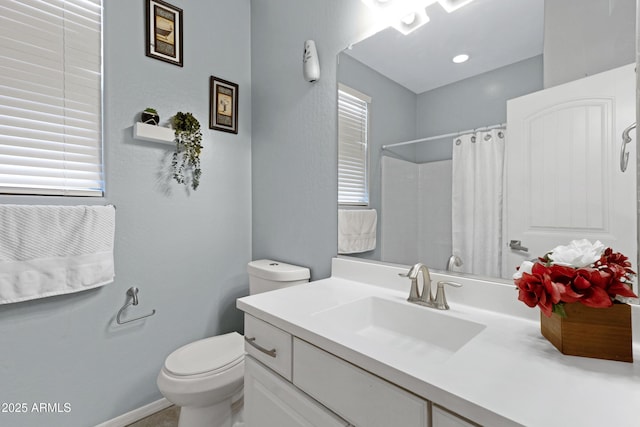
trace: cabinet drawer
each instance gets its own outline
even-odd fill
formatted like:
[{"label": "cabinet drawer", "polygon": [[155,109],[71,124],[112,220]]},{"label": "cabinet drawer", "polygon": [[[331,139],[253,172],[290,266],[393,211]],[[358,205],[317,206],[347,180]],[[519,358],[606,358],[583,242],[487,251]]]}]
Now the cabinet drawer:
[{"label": "cabinet drawer", "polygon": [[435,405],[432,405],[432,427],[479,427],[479,425],[468,421],[458,416]]},{"label": "cabinet drawer", "polygon": [[347,423],[276,374],[265,368],[251,357],[245,357],[245,386],[244,390],[245,404],[245,417],[247,426],[276,427],[293,427],[308,426],[331,427],[346,427]]},{"label": "cabinet drawer", "polygon": [[293,344],[294,355],[293,366],[293,383],[307,393],[355,426],[378,427],[400,426],[427,427],[430,416],[427,402],[408,392],[318,348],[294,337]]},{"label": "cabinet drawer", "polygon": [[245,350],[252,356],[291,382],[292,363],[291,361],[292,353],[292,336],[282,330],[249,315],[245,313]]}]

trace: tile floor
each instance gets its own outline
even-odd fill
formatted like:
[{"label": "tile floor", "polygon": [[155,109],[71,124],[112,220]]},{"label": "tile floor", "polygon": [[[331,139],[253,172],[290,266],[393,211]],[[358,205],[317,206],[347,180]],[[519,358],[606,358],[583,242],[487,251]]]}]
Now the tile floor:
[{"label": "tile floor", "polygon": [[127,426],[128,427],[177,427],[180,408],[174,405],[140,420],[134,423]]}]

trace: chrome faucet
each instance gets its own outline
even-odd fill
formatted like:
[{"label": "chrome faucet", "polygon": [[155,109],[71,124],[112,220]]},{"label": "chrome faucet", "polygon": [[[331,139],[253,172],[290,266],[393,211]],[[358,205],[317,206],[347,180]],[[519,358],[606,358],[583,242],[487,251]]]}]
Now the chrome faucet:
[{"label": "chrome faucet", "polygon": [[444,289],[444,285],[447,285],[455,287],[462,287],[462,284],[456,282],[446,281],[438,281],[437,286],[437,290],[435,299],[434,304],[434,308],[442,310],[449,310],[449,306],[447,302],[445,293]]},{"label": "chrome faucet", "polygon": [[[409,302],[419,303],[417,304],[432,306],[434,299],[431,290],[431,280],[429,271],[426,265],[418,263],[411,268],[407,274],[400,274],[404,277],[408,277],[411,281],[411,285],[410,294],[408,298]],[[420,272],[422,272],[423,280],[422,291],[418,287],[418,277]]]},{"label": "chrome faucet", "polygon": [[[408,277],[411,281],[411,285],[410,294],[407,301],[428,307],[447,311],[449,307],[447,303],[444,289],[444,285],[459,287],[463,286],[457,282],[441,281],[437,282],[437,289],[435,299],[431,291],[431,278],[427,266],[422,263],[417,263],[405,274],[399,274],[403,277]],[[418,286],[418,277],[420,272],[422,272],[423,280],[421,291]]]},{"label": "chrome faucet", "polygon": [[458,256],[454,254],[452,254],[449,258],[447,264],[446,270],[449,271],[454,271],[455,267],[459,267],[463,265],[463,263],[462,259]]}]

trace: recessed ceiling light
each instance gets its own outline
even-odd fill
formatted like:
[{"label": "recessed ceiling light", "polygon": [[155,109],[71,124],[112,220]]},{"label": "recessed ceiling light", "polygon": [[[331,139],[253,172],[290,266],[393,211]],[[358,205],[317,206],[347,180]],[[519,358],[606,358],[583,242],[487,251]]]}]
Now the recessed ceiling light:
[{"label": "recessed ceiling light", "polygon": [[469,55],[465,54],[461,54],[454,57],[453,57],[452,61],[455,63],[463,63],[469,60]]}]

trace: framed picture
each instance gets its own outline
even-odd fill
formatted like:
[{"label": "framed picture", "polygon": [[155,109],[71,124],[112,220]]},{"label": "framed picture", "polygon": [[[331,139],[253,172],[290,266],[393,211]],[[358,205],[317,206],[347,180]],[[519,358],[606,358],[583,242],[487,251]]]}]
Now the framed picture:
[{"label": "framed picture", "polygon": [[238,134],[238,85],[234,83],[212,76],[210,77],[210,129]]},{"label": "framed picture", "polygon": [[183,10],[160,0],[146,0],[146,55],[150,57],[183,67]]}]

